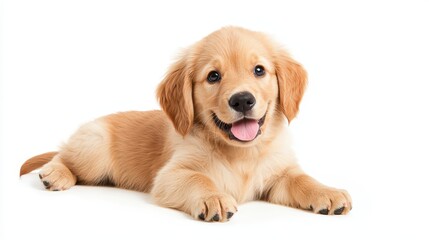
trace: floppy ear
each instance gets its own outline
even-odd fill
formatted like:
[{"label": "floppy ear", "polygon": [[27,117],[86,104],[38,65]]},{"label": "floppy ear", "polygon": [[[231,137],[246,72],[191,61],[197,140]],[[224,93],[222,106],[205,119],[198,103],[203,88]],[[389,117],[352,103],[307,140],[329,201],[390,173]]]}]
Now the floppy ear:
[{"label": "floppy ear", "polygon": [[289,123],[294,119],[297,114],[299,109],[299,105],[303,95],[307,82],[307,74],[303,67],[299,63],[293,60],[285,51],[281,50],[276,57],[275,64],[277,78],[278,82],[279,92],[279,108],[287,118]]},{"label": "floppy ear", "polygon": [[188,66],[186,54],[184,54],[178,61],[171,66],[165,77],[158,87],[157,92],[157,97],[160,104],[165,113],[166,113],[172,122],[177,132],[184,136],[189,132],[193,124],[194,114],[192,95],[192,84],[190,67]]}]

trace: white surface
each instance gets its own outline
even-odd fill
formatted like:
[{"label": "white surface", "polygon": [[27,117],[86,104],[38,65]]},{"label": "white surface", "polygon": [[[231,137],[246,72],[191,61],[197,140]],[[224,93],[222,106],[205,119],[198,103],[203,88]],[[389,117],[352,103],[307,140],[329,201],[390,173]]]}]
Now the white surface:
[{"label": "white surface", "polygon": [[[154,239],[158,238],[195,239],[307,239],[311,238],[358,239],[398,237],[402,239],[428,239],[428,155],[429,117],[428,111],[429,53],[429,9],[425,1],[354,1],[298,1],[198,1],[51,1],[3,1],[2,15],[1,152],[0,239]],[[81,124],[98,116],[120,111],[158,109],[154,94],[155,88],[178,51],[224,25],[238,25],[270,34],[287,47],[309,72],[309,86],[303,101],[299,116],[291,125],[295,140],[295,148],[304,169],[320,181],[349,191],[354,201],[353,211],[347,216],[324,216],[260,202],[252,202],[239,206],[239,211],[229,223],[204,223],[193,220],[185,214],[156,206],[148,195],[119,189],[81,186],[62,192],[46,192],[35,173],[18,178],[19,167],[27,158],[40,153],[53,150]]]}]

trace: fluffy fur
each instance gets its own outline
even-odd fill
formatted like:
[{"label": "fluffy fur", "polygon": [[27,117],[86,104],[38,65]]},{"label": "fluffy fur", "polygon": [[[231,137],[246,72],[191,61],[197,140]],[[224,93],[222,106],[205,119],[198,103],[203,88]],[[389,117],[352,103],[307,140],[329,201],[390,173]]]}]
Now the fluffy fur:
[{"label": "fluffy fur", "polygon": [[[297,164],[289,143],[286,123],[292,121],[297,114],[307,81],[306,71],[281,48],[264,34],[235,27],[227,27],[214,32],[187,49],[167,73],[156,92],[163,111],[126,112],[105,116],[84,125],[58,151],[40,155],[27,160],[21,168],[21,175],[41,167],[39,176],[48,190],[65,190],[76,184],[101,185],[111,184],[118,187],[151,193],[156,202],[163,206],[181,210],[198,219],[209,221],[228,221],[237,210],[237,204],[247,201],[260,200],[309,210],[323,214],[347,214],[351,209],[351,199],[346,191],[325,186],[304,173]],[[255,98],[257,104],[245,116],[258,122],[260,134],[250,141],[240,141],[233,139],[222,127],[243,119],[243,114],[234,110],[228,102],[232,95],[244,91],[251,93]],[[223,76],[220,81],[211,83],[206,80],[210,71],[217,71]],[[265,72],[263,76],[255,76],[254,67],[264,66]]]}]

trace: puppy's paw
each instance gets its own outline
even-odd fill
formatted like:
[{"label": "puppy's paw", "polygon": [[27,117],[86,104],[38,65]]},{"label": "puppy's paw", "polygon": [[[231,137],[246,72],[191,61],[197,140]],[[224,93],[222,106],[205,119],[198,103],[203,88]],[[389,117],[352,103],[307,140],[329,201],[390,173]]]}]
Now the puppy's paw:
[{"label": "puppy's paw", "polygon": [[229,220],[237,211],[237,204],[235,199],[231,196],[226,194],[218,193],[219,194],[214,194],[204,197],[196,204],[194,209],[191,210],[191,214],[194,218],[199,219],[205,221],[224,222]]},{"label": "puppy's paw", "polygon": [[308,192],[306,197],[301,200],[299,204],[302,208],[311,210],[315,213],[326,215],[343,215],[348,213],[352,208],[352,201],[350,196],[346,191],[328,187],[317,187],[312,189]]},{"label": "puppy's paw", "polygon": [[76,184],[76,176],[72,174],[70,170],[66,166],[61,163],[50,162],[43,167],[39,173],[39,177],[46,189],[53,191],[67,190],[71,187]]}]

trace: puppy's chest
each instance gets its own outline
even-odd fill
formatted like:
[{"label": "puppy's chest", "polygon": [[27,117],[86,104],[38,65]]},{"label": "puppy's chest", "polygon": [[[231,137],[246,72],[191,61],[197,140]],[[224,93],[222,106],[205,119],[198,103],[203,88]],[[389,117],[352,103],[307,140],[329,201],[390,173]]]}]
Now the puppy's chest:
[{"label": "puppy's chest", "polygon": [[263,164],[244,160],[239,161],[241,162],[226,163],[218,160],[213,169],[209,174],[215,183],[219,190],[221,190],[231,195],[239,202],[244,202],[256,199],[260,197],[264,189],[265,182],[267,181],[271,174],[265,171],[264,170]]}]

